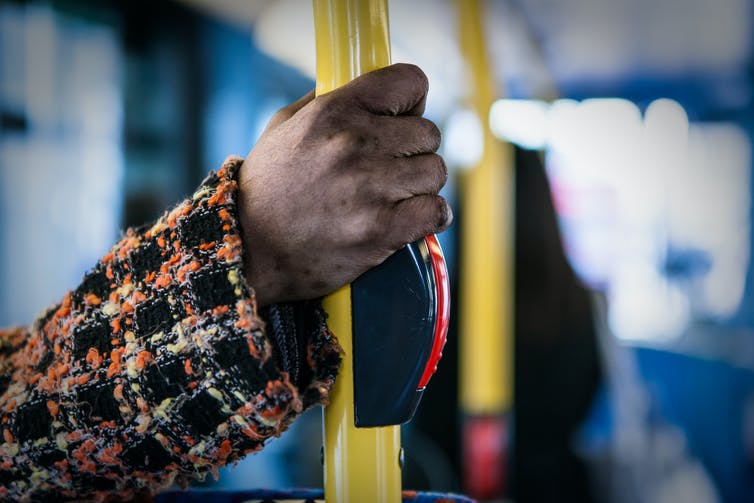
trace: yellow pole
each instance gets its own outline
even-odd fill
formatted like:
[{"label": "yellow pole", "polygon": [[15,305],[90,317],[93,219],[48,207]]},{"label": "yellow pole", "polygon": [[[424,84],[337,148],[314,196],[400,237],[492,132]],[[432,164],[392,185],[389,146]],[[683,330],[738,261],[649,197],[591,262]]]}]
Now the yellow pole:
[{"label": "yellow pole", "polygon": [[[350,286],[345,286],[325,299],[324,306],[329,315],[328,324],[338,339],[345,353],[340,372],[324,412],[324,470],[325,498],[327,503],[373,502],[378,503],[396,503],[401,502],[400,427],[356,428],[354,412],[351,299]],[[387,0],[313,0],[316,38],[317,70],[316,93],[320,95],[339,87],[361,74],[390,65],[390,49]]]},{"label": "yellow pole", "polygon": [[[488,125],[489,109],[498,95],[485,47],[481,8],[479,0],[457,0],[457,7],[461,48],[470,72],[471,102],[482,125],[484,144],[482,157],[477,165],[467,173],[463,181],[463,213],[460,288],[460,403],[462,411],[466,416],[502,416],[511,409],[513,398],[513,294],[514,176],[512,147],[496,140]],[[475,466],[469,470],[485,470],[484,466]]]}]

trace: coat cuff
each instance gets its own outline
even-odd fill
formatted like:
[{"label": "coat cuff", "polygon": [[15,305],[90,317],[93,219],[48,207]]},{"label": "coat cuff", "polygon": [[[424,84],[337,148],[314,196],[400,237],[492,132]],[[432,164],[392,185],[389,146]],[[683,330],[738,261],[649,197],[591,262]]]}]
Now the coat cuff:
[{"label": "coat cuff", "polygon": [[263,447],[265,440],[280,433],[308,406],[326,401],[340,363],[340,349],[328,328],[319,302],[273,305],[266,308],[267,324],[258,312],[252,287],[246,283],[243,267],[244,245],[253,248],[253,243],[242,243],[236,204],[241,158],[229,158],[217,172],[210,174],[195,193],[151,226],[130,230],[65,299],[37,320],[24,338],[16,337],[1,369],[10,382],[0,399],[4,443],[0,452],[0,497],[21,499],[72,498],[79,500],[101,500],[116,495],[124,500],[142,491],[153,492],[176,481],[198,478]]}]

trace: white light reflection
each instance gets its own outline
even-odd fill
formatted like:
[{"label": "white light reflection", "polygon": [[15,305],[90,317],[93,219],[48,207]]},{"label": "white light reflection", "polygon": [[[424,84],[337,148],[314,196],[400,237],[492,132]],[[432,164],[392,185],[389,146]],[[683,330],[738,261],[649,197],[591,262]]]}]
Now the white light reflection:
[{"label": "white light reflection", "polygon": [[543,101],[527,100],[499,99],[490,108],[489,123],[493,134],[500,138],[505,138],[525,148],[532,149],[542,149],[546,145],[549,127],[548,120],[549,105]]},{"label": "white light reflection", "polygon": [[619,99],[596,99],[583,101],[558,100],[549,105],[539,101],[499,100],[490,111],[490,127],[498,137],[526,148],[544,148],[547,152],[547,168],[569,259],[580,277],[593,287],[605,290],[610,300],[609,320],[614,334],[623,339],[663,342],[673,341],[695,320],[722,319],[735,313],[740,306],[748,267],[751,196],[751,147],[749,137],[735,124],[690,124],[685,109],[674,100],[660,99],[650,103],[643,116],[634,103]]},{"label": "white light reflection", "polygon": [[738,308],[744,291],[749,252],[749,237],[751,197],[749,189],[750,183],[751,148],[747,136],[737,127],[729,124],[701,125],[692,125],[690,129],[683,191],[669,187],[668,225],[671,232],[669,239],[675,243],[681,243],[690,249],[702,250],[706,253],[709,264],[706,273],[690,286],[691,298],[698,310],[712,318],[721,318],[734,314]]},{"label": "white light reflection", "polygon": [[460,109],[451,114],[444,127],[443,154],[449,165],[464,168],[470,168],[474,166],[480,161],[483,151],[484,136],[481,123],[476,113],[468,109]]},{"label": "white light reflection", "polygon": [[687,327],[691,313],[689,300],[680,287],[667,281],[657,270],[653,263],[634,260],[633,263],[623,264],[617,269],[612,281],[609,302],[609,323],[614,333],[622,339],[641,340],[652,340],[656,342],[672,341]]}]

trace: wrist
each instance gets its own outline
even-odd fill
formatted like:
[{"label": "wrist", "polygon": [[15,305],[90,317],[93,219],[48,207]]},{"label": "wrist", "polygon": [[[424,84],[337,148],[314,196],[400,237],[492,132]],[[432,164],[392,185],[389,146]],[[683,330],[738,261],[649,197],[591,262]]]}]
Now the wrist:
[{"label": "wrist", "polygon": [[270,255],[264,252],[263,240],[257,231],[253,226],[254,218],[251,201],[250,188],[244,172],[249,169],[247,158],[243,163],[239,171],[238,200],[239,230],[242,242],[243,252],[243,265],[244,275],[248,285],[254,293],[255,300],[257,307],[263,307],[278,301],[275,277],[269,273],[279,271],[280,267],[266,257]]}]

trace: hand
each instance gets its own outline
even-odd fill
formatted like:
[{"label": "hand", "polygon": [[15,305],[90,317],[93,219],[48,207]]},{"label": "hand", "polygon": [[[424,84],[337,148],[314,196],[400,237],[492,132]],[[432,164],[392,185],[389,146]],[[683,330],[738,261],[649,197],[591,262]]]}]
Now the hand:
[{"label": "hand", "polygon": [[436,152],[440,144],[440,132],[432,122],[422,117],[428,88],[427,77],[414,65],[397,64],[361,76],[341,88],[316,98],[311,93],[277,112],[260,139],[245,160],[240,173],[240,214],[243,238],[246,249],[245,265],[247,278],[256,291],[258,305],[320,297],[352,281],[365,271],[379,264],[401,247],[426,235],[446,229],[452,221],[452,212],[448,204],[438,193],[447,180],[447,170],[443,160]]}]

